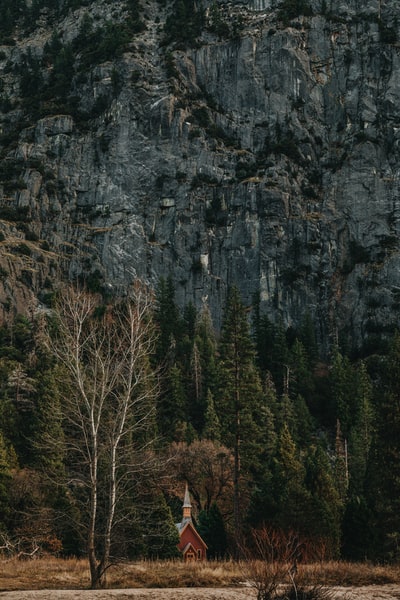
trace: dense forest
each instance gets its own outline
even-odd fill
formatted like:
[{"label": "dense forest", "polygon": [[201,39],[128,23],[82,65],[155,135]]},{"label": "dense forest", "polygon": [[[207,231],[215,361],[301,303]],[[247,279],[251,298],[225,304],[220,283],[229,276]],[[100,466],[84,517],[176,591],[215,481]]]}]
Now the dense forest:
[{"label": "dense forest", "polygon": [[[267,525],[297,534],[304,542],[309,558],[339,557],[357,560],[389,561],[398,559],[399,437],[400,418],[399,387],[400,335],[386,341],[386,350],[363,358],[348,356],[343,348],[334,347],[330,357],[320,357],[311,319],[305,314],[300,330],[286,329],[260,314],[256,298],[252,307],[244,306],[236,287],[228,293],[221,332],[215,332],[206,304],[199,313],[189,304],[181,314],[175,303],[172,279],[161,279],[151,308],[155,344],[147,349],[147,378],[134,393],[154,400],[154,411],[147,412],[146,429],[135,430],[142,454],[151,455],[152,468],[146,467],[140,458],[136,471],[129,476],[135,483],[122,499],[128,520],[124,527],[116,527],[114,553],[128,557],[175,556],[176,550],[175,522],[180,520],[182,497],[186,481],[192,496],[196,523],[209,547],[209,557],[236,555],[238,545],[247,531]],[[12,324],[0,327],[0,365],[1,531],[3,550],[31,553],[34,549],[64,555],[80,555],[86,551],[82,531],[84,527],[84,484],[76,484],[85,461],[71,461],[76,447],[66,439],[77,440],[78,428],[72,433],[62,410],[75,385],[64,367],[65,351],[58,343],[59,326],[51,310],[31,318],[17,316]],[[96,307],[89,318],[105,328],[114,300],[96,295]],[[142,391],[157,379],[157,393],[148,396]],[[89,372],[91,353],[86,349],[83,355],[84,371]],[[107,500],[99,495],[100,519]],[[106,328],[104,339],[113,339],[111,330]]]}]

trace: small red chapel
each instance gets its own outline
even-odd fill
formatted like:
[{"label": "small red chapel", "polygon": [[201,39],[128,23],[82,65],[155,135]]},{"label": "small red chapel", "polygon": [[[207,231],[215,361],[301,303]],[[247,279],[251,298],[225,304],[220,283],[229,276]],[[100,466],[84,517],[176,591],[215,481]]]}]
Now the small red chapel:
[{"label": "small red chapel", "polygon": [[195,528],[192,519],[191,513],[192,507],[188,487],[186,484],[183,506],[183,517],[181,523],[176,524],[179,533],[180,541],[177,548],[182,552],[183,557],[185,561],[192,561],[205,560],[206,558],[207,546]]}]

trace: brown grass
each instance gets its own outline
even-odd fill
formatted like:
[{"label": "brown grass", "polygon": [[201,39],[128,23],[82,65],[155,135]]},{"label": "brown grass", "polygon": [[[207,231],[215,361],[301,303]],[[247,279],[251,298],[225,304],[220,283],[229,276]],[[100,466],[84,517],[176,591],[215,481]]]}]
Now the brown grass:
[{"label": "brown grass", "polygon": [[355,586],[355,587],[367,585],[398,584],[400,583],[400,565],[374,565],[367,562],[363,563],[353,563],[338,561],[329,561],[316,564],[303,566],[299,564],[299,574],[305,573],[310,583],[315,584],[339,586]]},{"label": "brown grass", "polygon": [[[248,563],[229,561],[210,561],[199,563],[185,564],[180,561],[139,561],[112,566],[108,573],[108,587],[121,589],[125,588],[204,587],[228,587],[237,586],[245,582],[250,571]],[[0,591],[36,589],[83,589],[89,587],[89,574],[87,561],[79,559],[57,559],[51,557],[24,561],[14,559],[0,560]],[[311,565],[299,565],[296,579],[300,584],[335,586],[357,586],[377,584],[400,584],[400,566],[376,566],[366,563],[351,563],[330,561]]]}]

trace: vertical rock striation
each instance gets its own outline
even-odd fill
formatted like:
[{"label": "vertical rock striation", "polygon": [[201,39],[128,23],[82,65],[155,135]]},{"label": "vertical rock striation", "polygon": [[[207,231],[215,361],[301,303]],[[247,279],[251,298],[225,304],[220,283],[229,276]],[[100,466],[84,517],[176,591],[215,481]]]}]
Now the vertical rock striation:
[{"label": "vertical rock striation", "polygon": [[[313,316],[321,343],[326,349],[342,335],[358,347],[398,324],[400,303],[399,205],[400,73],[396,0],[313,1],[305,14],[285,19],[286,1],[258,0],[247,3],[220,3],[207,6],[207,26],[192,47],[163,42],[167,9],[150,0],[145,3],[146,31],[135,34],[120,55],[79,71],[80,52],[76,52],[70,92],[77,109],[26,118],[19,96],[18,68],[29,48],[44,70],[45,45],[52,36],[47,19],[28,36],[17,36],[15,46],[3,46],[0,73],[3,87],[14,107],[1,115],[2,162],[20,173],[13,187],[3,181],[0,254],[2,315],[27,303],[16,290],[42,301],[58,276],[83,277],[93,285],[109,287],[122,292],[136,276],[155,284],[160,276],[173,275],[179,304],[209,302],[216,325],[220,323],[228,285],[236,283],[248,305],[258,293],[262,310],[272,318],[296,327],[307,312]],[[86,13],[104,20],[124,19],[124,3],[115,3],[113,12],[105,0],[71,12],[57,22],[56,29],[63,44],[76,40]],[[18,226],[18,218],[23,212],[25,227]],[[218,16],[219,34],[212,26]],[[10,143],[10,129],[18,131]]]}]

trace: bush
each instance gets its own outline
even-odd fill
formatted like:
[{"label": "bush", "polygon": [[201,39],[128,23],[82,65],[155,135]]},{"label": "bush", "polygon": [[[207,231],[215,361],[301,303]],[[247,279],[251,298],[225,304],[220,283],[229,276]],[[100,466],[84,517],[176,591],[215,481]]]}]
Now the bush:
[{"label": "bush", "polygon": [[218,226],[225,226],[227,222],[227,211],[223,209],[222,202],[220,197],[216,196],[212,200],[210,205],[206,208],[205,215],[205,219],[207,227]]},{"label": "bush", "polygon": [[308,16],[312,16],[313,13],[312,8],[309,3],[304,0],[284,0],[279,9],[278,14],[278,18],[283,21],[285,25],[288,25],[289,21],[301,15]]},{"label": "bush", "polygon": [[0,13],[1,17],[0,22],[0,43],[4,43],[7,37],[11,36],[18,21],[26,9],[26,5],[24,0],[0,0]]},{"label": "bush", "polygon": [[32,252],[29,246],[23,243],[21,243],[15,247],[15,252],[22,255],[27,256],[31,256],[32,254]]},{"label": "bush", "polygon": [[308,552],[314,552],[318,549],[308,540],[301,540],[296,532],[263,527],[253,530],[246,546],[242,548],[246,560],[244,564],[245,575],[250,584],[257,592],[257,600],[331,600],[335,596],[328,588],[313,584],[309,584],[307,572],[298,565],[298,559],[304,552],[304,560]]},{"label": "bush", "polygon": [[191,130],[190,129],[188,136],[189,140],[191,140],[200,137],[201,133],[200,129],[196,128]]},{"label": "bush", "polygon": [[209,23],[208,30],[213,33],[217,35],[220,39],[225,38],[229,38],[231,35],[231,31],[229,23],[224,19],[220,9],[215,2],[210,6],[209,19]]},{"label": "bush", "polygon": [[350,251],[350,257],[352,261],[356,264],[361,263],[368,263],[370,260],[370,255],[367,249],[360,244],[356,241],[351,241],[349,249]]},{"label": "bush", "polygon": [[128,43],[130,42],[131,36],[128,26],[124,24],[108,22],[104,26],[94,30],[93,31],[89,22],[85,22],[81,27],[80,33],[73,42],[72,47],[75,53],[80,53],[80,64],[81,72],[97,64],[119,57]]},{"label": "bush", "polygon": [[204,106],[203,106],[193,109],[192,114],[195,121],[200,127],[206,128],[210,123],[210,119],[207,108]]},{"label": "bush", "polygon": [[20,92],[21,96],[31,102],[36,99],[43,85],[43,80],[41,70],[41,64],[39,60],[31,55],[30,51],[24,56],[23,61],[20,67]]},{"label": "bush", "polygon": [[7,96],[3,96],[1,97],[0,98],[0,111],[4,113],[7,113],[11,111],[13,107],[11,100]]},{"label": "bush", "polygon": [[[47,240],[45,240],[40,243],[40,248],[45,251],[50,251],[50,246]],[[47,287],[49,287],[48,285]]]},{"label": "bush", "polygon": [[17,207],[17,208],[10,206],[2,206],[0,209],[0,218],[7,221],[18,222],[22,222],[27,220],[28,216],[28,207]]},{"label": "bush", "polygon": [[179,72],[177,68],[176,69],[175,59],[172,53],[168,52],[165,56],[165,65],[167,77],[172,79],[173,78],[178,78],[179,74]]},{"label": "bush", "polygon": [[332,600],[334,597],[333,592],[326,588],[322,586],[302,587],[296,587],[294,583],[293,585],[281,590],[278,595],[274,596],[275,600]]},{"label": "bush", "polygon": [[214,185],[218,183],[218,180],[214,177],[207,174],[201,173],[197,173],[193,178],[191,184],[191,188],[193,189],[197,187],[200,187],[204,185]]},{"label": "bush", "polygon": [[395,28],[389,26],[382,22],[382,20],[379,20],[379,25],[380,39],[382,43],[391,44],[392,44],[396,43],[397,39],[397,33]]},{"label": "bush", "polygon": [[35,242],[39,241],[39,237],[38,236],[35,232],[28,230],[27,232],[26,230],[25,237],[27,241],[30,241]]},{"label": "bush", "polygon": [[167,17],[164,28],[165,40],[166,44],[174,43],[182,47],[191,47],[198,37],[200,36],[205,25],[205,16],[204,9],[198,9],[195,4],[194,0],[175,0],[173,5],[171,14]]},{"label": "bush", "polygon": [[238,161],[236,168],[236,178],[238,181],[242,181],[256,175],[258,170],[258,166],[255,161],[249,162],[242,161]]},{"label": "bush", "polygon": [[128,23],[129,29],[131,33],[138,33],[145,30],[146,28],[145,24],[142,20],[140,16],[140,3],[136,0],[127,0],[126,5],[128,12]]},{"label": "bush", "polygon": [[215,139],[219,140],[226,145],[224,146],[236,148],[240,147],[240,143],[237,138],[233,136],[226,133],[223,128],[213,123],[208,126],[206,130],[208,134]]}]

